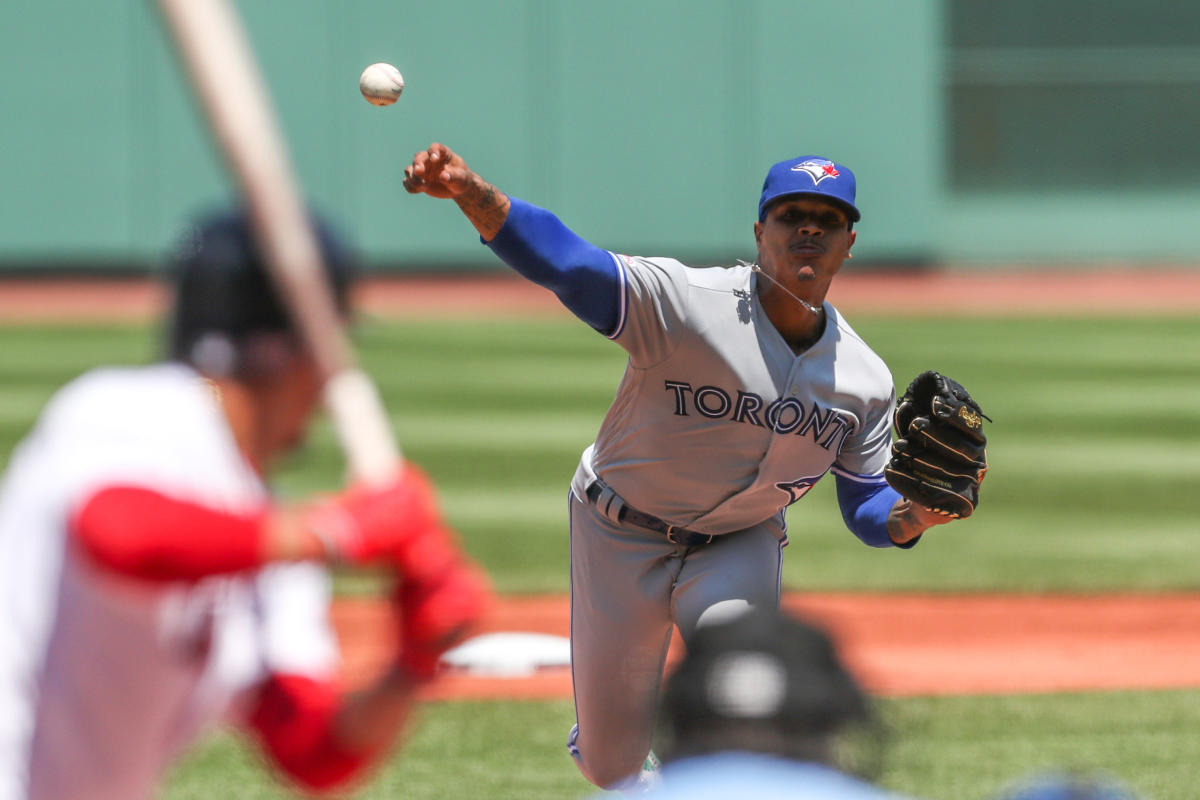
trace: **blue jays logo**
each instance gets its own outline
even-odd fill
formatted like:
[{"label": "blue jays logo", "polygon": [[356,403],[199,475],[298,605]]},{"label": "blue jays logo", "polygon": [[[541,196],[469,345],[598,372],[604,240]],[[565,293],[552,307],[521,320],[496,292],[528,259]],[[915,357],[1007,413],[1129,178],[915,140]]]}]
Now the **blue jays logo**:
[{"label": "blue jays logo", "polygon": [[819,479],[819,475],[817,478],[803,478],[789,482],[779,482],[775,484],[778,489],[788,493],[790,498],[787,505],[793,504],[802,498],[815,484]]},{"label": "blue jays logo", "polygon": [[807,160],[791,167],[791,171],[798,172],[803,172],[809,175],[812,179],[815,185],[819,184],[822,180],[829,178],[837,178],[840,174],[836,167],[832,162],[823,160]]}]

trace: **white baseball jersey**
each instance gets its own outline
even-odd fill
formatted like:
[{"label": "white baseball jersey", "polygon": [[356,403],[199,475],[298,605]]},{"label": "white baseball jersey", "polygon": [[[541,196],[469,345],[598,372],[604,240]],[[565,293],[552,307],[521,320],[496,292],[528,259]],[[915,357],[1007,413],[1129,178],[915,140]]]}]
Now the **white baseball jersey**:
[{"label": "white baseball jersey", "polygon": [[743,529],[772,518],[782,534],[784,508],[800,497],[831,468],[850,476],[879,476],[889,457],[895,392],[889,369],[828,303],[823,306],[828,320],[821,338],[798,357],[766,316],[756,294],[757,275],[748,267],[695,269],[671,259],[620,256],[620,270],[628,287],[614,338],[630,355],[627,369],[594,445],[585,453],[573,486],[578,497],[597,473],[631,506],[690,529],[719,534]]},{"label": "white baseball jersey", "polygon": [[209,723],[237,709],[238,700],[272,672],[328,679],[336,668],[337,650],[328,619],[329,580],[324,570],[311,564],[276,566],[249,573],[190,582],[148,583],[101,570],[67,539],[67,522],[73,510],[100,488],[116,485],[143,487],[222,511],[245,514],[265,504],[266,487],[240,453],[207,383],[185,366],[163,365],[145,368],[96,370],[67,385],[49,404],[33,431],[15,451],[0,491],[0,800],[50,799],[131,800],[151,794],[164,766]]}]

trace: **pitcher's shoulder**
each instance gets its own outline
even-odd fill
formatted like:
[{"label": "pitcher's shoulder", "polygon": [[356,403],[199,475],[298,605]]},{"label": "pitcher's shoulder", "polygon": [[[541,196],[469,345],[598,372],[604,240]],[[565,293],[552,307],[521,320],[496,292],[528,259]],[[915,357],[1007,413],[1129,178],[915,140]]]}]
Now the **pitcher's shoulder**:
[{"label": "pitcher's shoulder", "polygon": [[894,382],[892,374],[886,363],[863,337],[859,335],[845,318],[830,304],[826,303],[825,307],[829,315],[830,324],[836,326],[837,334],[835,344],[838,373],[854,375],[860,385],[873,387],[874,392],[889,395],[894,391]]},{"label": "pitcher's shoulder", "polygon": [[747,265],[738,264],[733,266],[705,266],[697,267],[685,265],[690,284],[695,287],[716,290],[730,291],[746,289],[750,284],[751,268]]}]

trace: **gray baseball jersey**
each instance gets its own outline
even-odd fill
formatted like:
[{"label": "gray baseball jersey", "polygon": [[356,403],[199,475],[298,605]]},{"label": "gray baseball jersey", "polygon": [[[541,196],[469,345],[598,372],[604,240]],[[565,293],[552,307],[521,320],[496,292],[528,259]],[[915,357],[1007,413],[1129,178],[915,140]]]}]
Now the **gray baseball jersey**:
[{"label": "gray baseball jersey", "polygon": [[[584,451],[571,492],[572,642],[577,721],[570,745],[585,775],[601,786],[636,769],[648,751],[662,669],[673,623],[685,636],[710,617],[750,606],[778,603],[785,510],[831,469],[851,479],[877,482],[889,455],[895,394],[890,370],[827,302],[823,307],[828,321],[819,340],[798,356],[768,319],[756,293],[757,275],[748,267],[695,269],[671,259],[615,256],[625,285],[618,325],[611,337],[630,353],[626,371],[594,444]],[[607,516],[587,500],[587,489],[599,476],[627,506],[687,529],[718,535],[711,544],[689,549],[675,546],[661,534],[620,522],[609,506]]]},{"label": "gray baseball jersey", "polygon": [[896,399],[889,369],[829,304],[824,304],[828,320],[823,336],[799,358],[767,318],[756,294],[757,276],[748,267],[695,269],[670,259],[621,257],[627,302],[613,338],[631,354],[627,369],[593,447],[585,453],[574,487],[579,497],[597,472],[630,506],[695,530],[723,534],[774,518],[782,531],[784,507],[797,500],[831,468],[849,475],[879,475],[889,456],[891,414]]}]

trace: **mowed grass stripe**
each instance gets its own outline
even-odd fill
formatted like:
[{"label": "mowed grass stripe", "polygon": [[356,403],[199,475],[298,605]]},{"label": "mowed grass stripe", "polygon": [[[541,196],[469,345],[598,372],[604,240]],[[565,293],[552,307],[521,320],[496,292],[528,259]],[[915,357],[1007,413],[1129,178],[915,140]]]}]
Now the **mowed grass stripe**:
[{"label": "mowed grass stripe", "polygon": [[977,354],[993,356],[1010,363],[1059,365],[1080,364],[1135,364],[1158,365],[1167,370],[1184,365],[1200,363],[1200,357],[1191,346],[1196,333],[1197,320],[1189,317],[1157,317],[1152,315],[1104,316],[1085,318],[1028,317],[957,319],[945,320],[934,317],[915,318],[856,315],[850,322],[879,352],[889,348],[877,344],[883,342],[907,349],[913,332],[925,332],[934,336],[925,345],[952,358]]},{"label": "mowed grass stripe", "polygon": [[1168,442],[1157,441],[1148,446],[1144,441],[1101,438],[1083,442],[1071,440],[1066,448],[1063,440],[1047,440],[1007,442],[992,448],[989,455],[992,464],[1017,463],[1027,465],[1024,474],[1057,476],[1066,473],[1102,477],[1135,473],[1144,479],[1156,477],[1200,480],[1200,441]]},{"label": "mowed grass stripe", "polygon": [[1200,722],[1200,691],[1080,693],[981,697],[917,698],[885,701],[885,713],[894,735],[883,781],[892,789],[932,800],[990,800],[1011,784],[1032,774],[1052,770],[1075,769],[1115,776],[1141,797],[1174,800],[1194,797],[1194,766],[1200,754],[1200,743],[1190,734]]},{"label": "mowed grass stripe", "polygon": [[530,450],[545,448],[574,448],[580,451],[592,441],[600,422],[593,414],[578,412],[565,413],[548,416],[522,409],[516,412],[506,413],[502,425],[487,416],[453,417],[427,412],[392,417],[398,435],[407,446],[480,448],[490,450],[515,448]]}]

